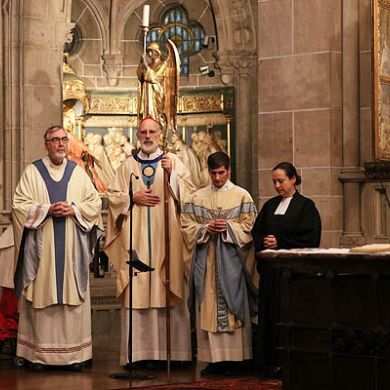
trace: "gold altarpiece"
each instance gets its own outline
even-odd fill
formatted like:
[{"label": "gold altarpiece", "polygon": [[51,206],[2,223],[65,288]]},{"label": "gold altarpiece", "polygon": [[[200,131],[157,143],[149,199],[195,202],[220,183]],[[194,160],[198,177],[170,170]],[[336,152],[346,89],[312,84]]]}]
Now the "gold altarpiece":
[{"label": "gold altarpiece", "polygon": [[[89,135],[94,134],[94,138],[97,138],[101,148],[108,148],[105,144],[107,134],[124,134],[129,144],[136,145],[137,113],[137,91],[122,92],[112,91],[87,91],[76,76],[73,74],[64,78],[64,127],[88,145]],[[189,148],[193,148],[194,136],[208,135],[220,148],[228,153],[232,160],[232,180],[235,181],[235,151],[234,147],[235,135],[234,110],[234,89],[230,87],[189,90],[184,89],[180,90],[179,97],[177,121],[178,133]],[[107,200],[102,193],[103,207],[103,220],[106,221],[107,207]],[[112,303],[116,300],[111,296],[106,303]],[[99,293],[94,292],[94,301]],[[105,244],[101,244],[102,249]]]},{"label": "gold altarpiece", "polygon": [[[221,87],[223,88],[191,89],[180,89],[179,96],[177,121],[178,131],[183,141],[191,148],[196,136],[202,137],[206,136],[211,138],[213,143],[218,144],[220,149],[226,151],[232,158],[233,168],[235,160],[234,141],[235,137],[234,114],[234,91],[232,87]],[[80,94],[78,98],[82,103],[83,109],[81,115],[76,115],[68,128],[75,134],[84,141],[89,138],[88,134],[99,134],[103,144],[107,134],[116,133],[119,129],[122,134],[125,134],[129,143],[136,146],[137,110],[137,90],[127,92],[109,91],[92,91],[84,90],[84,94],[79,87],[70,88],[64,81],[64,103],[69,97],[65,90],[78,90]],[[64,123],[71,122],[73,118],[66,118],[66,112],[64,112]],[[234,168],[232,175],[234,181]],[[73,101],[74,97],[69,101]]]}]

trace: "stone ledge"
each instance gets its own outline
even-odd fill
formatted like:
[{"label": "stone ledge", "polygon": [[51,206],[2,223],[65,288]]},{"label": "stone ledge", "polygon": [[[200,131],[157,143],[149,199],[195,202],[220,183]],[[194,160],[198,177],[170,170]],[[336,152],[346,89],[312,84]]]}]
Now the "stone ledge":
[{"label": "stone ledge", "polygon": [[350,167],[352,168],[343,167],[339,175],[339,180],[343,182],[364,182],[366,179],[365,172],[363,168],[361,167]]}]

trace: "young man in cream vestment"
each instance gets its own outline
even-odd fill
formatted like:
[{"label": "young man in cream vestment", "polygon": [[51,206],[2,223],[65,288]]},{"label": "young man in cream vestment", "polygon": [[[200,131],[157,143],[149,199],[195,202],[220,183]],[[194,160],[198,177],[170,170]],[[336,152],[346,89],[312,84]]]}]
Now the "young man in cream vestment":
[{"label": "young man in cream vestment", "polygon": [[17,356],[26,359],[34,370],[41,370],[46,365],[69,365],[76,370],[81,369],[81,363],[92,358],[91,328],[91,311],[88,279],[92,250],[100,233],[101,221],[101,200],[90,179],[84,171],[74,163],[66,159],[69,139],[67,133],[60,126],[54,126],[46,130],[44,137],[47,156],[27,166],[15,191],[12,207],[16,250],[18,260],[15,278],[15,289],[20,298],[20,315],[17,345]]},{"label": "young man in cream vestment", "polygon": [[202,371],[202,375],[223,374],[239,367],[239,364],[220,362],[234,362],[252,359],[251,328],[251,316],[257,312],[257,288],[253,282],[256,278],[251,230],[256,217],[256,207],[251,197],[247,191],[235,185],[229,180],[230,170],[230,159],[224,152],[216,152],[209,156],[207,162],[212,184],[189,196],[182,211],[181,220],[186,249],[188,250],[186,258],[191,265],[190,278],[190,303],[195,304],[197,339],[197,360],[211,363]]},{"label": "young man in cream vestment", "polygon": [[[180,205],[186,193],[193,190],[189,172],[174,154],[163,154],[158,145],[160,137],[160,126],[153,118],[147,117],[140,124],[137,134],[142,149],[136,154],[126,159],[118,169],[114,180],[108,188],[109,213],[105,251],[118,273],[117,282],[117,296],[123,301],[120,363],[124,365],[129,362],[128,353],[129,309],[129,279],[127,262],[129,258],[129,210],[130,206],[129,183],[133,181],[133,235],[132,239],[133,247],[141,260],[155,269],[153,272],[139,273],[133,277],[132,350],[132,362],[151,360],[166,360],[167,354],[166,348],[165,285],[165,263],[164,259],[165,245],[164,222],[164,169],[168,173],[169,179],[168,217],[170,236],[170,271],[171,331],[171,360],[184,361],[191,360],[191,343],[189,314],[187,306],[188,287],[185,279],[182,249],[182,237],[179,224],[179,214]],[[139,177],[137,181],[133,175]]]}]

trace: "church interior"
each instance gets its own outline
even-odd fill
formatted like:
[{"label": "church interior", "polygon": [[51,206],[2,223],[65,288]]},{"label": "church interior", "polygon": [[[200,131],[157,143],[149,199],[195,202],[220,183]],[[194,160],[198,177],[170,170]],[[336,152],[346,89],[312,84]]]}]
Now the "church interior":
[{"label": "church interior", "polygon": [[[389,389],[390,344],[386,352],[355,353],[350,364],[348,352],[338,353],[314,347],[326,338],[337,339],[344,320],[336,313],[352,310],[345,323],[362,337],[365,330],[379,327],[390,339],[389,293],[390,269],[382,255],[344,255],[349,248],[389,243],[390,229],[390,2],[385,0],[69,0],[2,0],[0,19],[0,120],[0,235],[11,225],[11,207],[14,190],[26,165],[45,154],[42,138],[46,127],[61,124],[74,142],[74,154],[86,149],[99,163],[94,166],[101,181],[98,189],[103,202],[102,217],[106,222],[108,208],[105,190],[120,165],[137,147],[137,70],[145,45],[157,41],[164,55],[164,45],[169,38],[177,47],[181,62],[177,108],[177,131],[168,138],[168,149],[180,158],[191,171],[193,183],[198,189],[209,184],[207,157],[216,150],[226,152],[232,160],[232,181],[248,191],[259,209],[275,194],[271,177],[273,167],[283,160],[294,164],[303,180],[298,191],[313,200],[321,215],[322,231],[320,248],[325,251],[317,259],[310,254],[304,268],[297,257],[280,259],[283,275],[281,296],[291,304],[292,320],[307,319],[311,332],[299,332],[286,320],[282,331],[289,334],[288,351],[289,376],[283,385],[285,389]],[[153,381],[114,381],[107,376],[119,369],[120,305],[115,296],[116,274],[103,249],[91,267],[90,278],[94,367],[81,373],[31,373],[16,367],[9,361],[0,360],[0,388],[67,389],[125,388],[200,381],[200,366],[173,370],[170,381],[162,370]],[[320,303],[328,307],[333,329],[329,334],[313,325]],[[356,366],[361,374],[351,388],[341,376],[355,376]],[[149,25],[143,29],[144,5],[150,5]],[[366,317],[356,308],[360,301],[373,319],[364,323]],[[332,249],[349,265],[341,265],[327,251]],[[282,389],[281,381],[271,382],[264,389]],[[314,374],[304,381],[306,363]],[[319,278],[300,278],[308,270]],[[322,378],[321,387],[312,387],[317,376]],[[338,275],[354,275],[343,284]],[[350,290],[357,294],[353,299],[344,298]],[[327,300],[326,295],[341,297],[337,306],[334,298]]]}]

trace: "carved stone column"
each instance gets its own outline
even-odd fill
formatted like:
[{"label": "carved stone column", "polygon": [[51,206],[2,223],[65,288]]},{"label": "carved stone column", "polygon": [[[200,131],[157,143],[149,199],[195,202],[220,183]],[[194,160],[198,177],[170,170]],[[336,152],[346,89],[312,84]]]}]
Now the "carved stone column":
[{"label": "carved stone column", "polygon": [[[0,131],[0,210],[4,208],[5,204],[4,200],[5,196],[4,191],[4,178],[5,174],[4,165],[5,141],[4,112],[4,108],[3,104],[4,100],[4,78],[0,78],[0,118],[1,122]],[[4,62],[4,33],[3,35],[4,27],[3,12],[0,12],[0,62],[2,69]],[[2,10],[4,6],[4,1],[0,1],[1,9]],[[0,228],[0,234],[2,232]]]},{"label": "carved stone column", "polygon": [[244,50],[232,52],[218,52],[218,65],[221,70],[221,79],[223,83],[233,85],[235,89],[236,122],[235,141],[236,168],[237,178],[237,183],[249,191],[256,198],[258,190],[257,181],[257,118],[256,99],[257,93],[256,60],[256,54],[251,51]]},{"label": "carved stone column", "polygon": [[2,103],[1,112],[1,141],[2,145],[1,150],[2,172],[2,185],[0,209],[3,209],[3,215],[9,215],[8,211],[10,210],[12,193],[20,176],[21,171],[23,167],[22,156],[22,152],[24,147],[23,142],[21,125],[22,121],[22,107],[23,91],[21,87],[21,68],[23,59],[22,52],[20,45],[21,39],[21,9],[23,6],[23,0],[10,1],[4,0],[1,3],[1,65],[3,70],[1,73],[2,77],[1,84]]},{"label": "carved stone column", "polygon": [[67,27],[66,17],[69,13],[71,0],[52,0],[47,3],[47,7],[37,7],[35,2],[27,0],[1,0],[1,7],[1,92],[2,96],[0,141],[2,145],[1,154],[1,182],[3,187],[0,193],[1,200],[0,209],[2,215],[6,215],[11,205],[12,194],[26,164],[39,157],[44,153],[42,134],[48,126],[62,122],[62,102],[61,95],[62,85],[61,76],[63,49],[65,39],[65,33],[69,31]]},{"label": "carved stone column", "polygon": [[[0,119],[1,123],[0,130],[0,210],[4,209],[4,175],[5,173],[4,168],[4,156],[5,148],[4,137],[5,133],[4,124],[4,109],[3,105],[4,99],[4,79],[0,77]],[[0,60],[1,68],[3,68],[4,58],[4,36],[3,32],[4,28],[3,13],[2,11],[0,14]],[[2,9],[4,5],[2,0],[0,3]]]},{"label": "carved stone column", "polygon": [[340,179],[343,183],[344,198],[343,213],[343,231],[340,242],[341,245],[348,247],[365,244],[366,240],[363,234],[361,226],[361,181],[364,179],[363,170],[360,166],[360,162],[359,99],[358,87],[359,85],[359,54],[358,7],[359,3],[355,0],[344,0],[343,3],[343,167],[340,175]]}]

